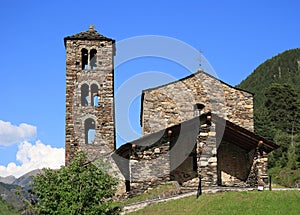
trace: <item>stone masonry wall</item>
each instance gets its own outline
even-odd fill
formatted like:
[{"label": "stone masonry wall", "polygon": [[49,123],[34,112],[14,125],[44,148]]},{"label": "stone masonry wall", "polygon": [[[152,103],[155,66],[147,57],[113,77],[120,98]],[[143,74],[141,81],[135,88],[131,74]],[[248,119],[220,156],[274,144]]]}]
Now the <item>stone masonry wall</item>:
[{"label": "stone masonry wall", "polygon": [[194,105],[198,103],[205,105],[204,112],[210,111],[215,114],[253,132],[253,95],[249,93],[232,87],[201,71],[198,72],[190,76],[179,81],[168,84],[160,87],[147,90],[144,91],[142,119],[143,134],[148,134],[154,132],[190,119],[195,117]]},{"label": "stone masonry wall", "polygon": [[141,184],[146,184],[150,182],[151,183],[157,181],[168,181],[171,179],[169,178],[170,172],[170,163],[168,154],[164,154],[157,158],[156,158],[154,162],[150,160],[139,160],[141,161],[134,160],[130,160],[130,169],[131,189],[134,189],[138,187],[141,187]]},{"label": "stone masonry wall", "polygon": [[198,172],[198,176],[201,177],[202,185],[202,186],[206,187],[213,186],[217,186],[218,177],[217,172],[217,153],[216,138],[215,125],[212,123],[209,123],[201,125],[201,129],[197,139],[197,160]]},{"label": "stone masonry wall", "polygon": [[170,139],[165,133],[162,138],[155,143],[150,146],[139,146],[133,145],[129,163],[130,179],[130,190],[136,191],[139,190],[142,192],[150,187],[152,187],[162,182],[170,181],[170,161],[168,152],[170,148]]},{"label": "stone masonry wall", "polygon": [[[119,179],[119,183],[117,189],[117,195],[121,195],[126,192],[125,183],[125,179],[111,155],[115,148],[115,134],[114,111],[114,66],[113,62],[114,52],[114,42],[110,40],[66,40],[66,130],[66,164],[67,166],[77,150],[85,151],[89,160],[94,160],[99,159],[109,165],[108,172],[111,175]],[[87,68],[83,68],[82,48],[88,50],[88,63],[93,60],[90,58],[92,49],[97,51],[95,61],[96,65],[92,68],[91,63]],[[90,144],[86,143],[88,127],[86,124],[87,121],[92,122],[91,124],[95,132],[94,138]],[[93,104],[93,96],[98,95],[98,104]],[[82,86],[87,86],[86,94],[83,93]],[[96,86],[97,90],[92,88]]]},{"label": "stone masonry wall", "polygon": [[261,151],[258,149],[256,164],[257,172],[257,181],[258,185],[261,185],[265,187],[266,188],[269,182],[268,181],[268,159],[267,154],[263,151]]},{"label": "stone masonry wall", "polygon": [[[66,164],[68,164],[75,152],[79,148],[88,152],[88,156],[92,159],[104,154],[112,152],[115,148],[114,108],[113,104],[113,68],[114,44],[110,41],[82,40],[67,40],[66,43]],[[82,62],[81,50],[84,48],[89,51],[93,49],[97,50],[97,69],[88,69],[82,70],[81,60]],[[96,133],[93,145],[85,145],[85,120],[89,118],[94,120]],[[89,103],[86,107],[81,105],[81,86],[86,83],[89,87]],[[99,99],[97,108],[91,105],[91,85],[95,83],[98,87]]]},{"label": "stone masonry wall", "polygon": [[254,157],[254,153],[248,153],[243,149],[231,143],[226,142],[222,142],[218,150],[218,166],[219,184],[229,186],[250,186],[246,184],[250,172]]}]

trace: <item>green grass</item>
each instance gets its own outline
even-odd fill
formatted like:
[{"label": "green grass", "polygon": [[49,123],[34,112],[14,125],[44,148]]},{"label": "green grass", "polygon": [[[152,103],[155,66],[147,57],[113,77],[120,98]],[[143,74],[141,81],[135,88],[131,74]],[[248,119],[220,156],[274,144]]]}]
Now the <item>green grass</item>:
[{"label": "green grass", "polygon": [[131,215],[149,215],[154,214],[175,215],[179,215],[218,214],[227,215],[258,214],[268,214],[272,215],[281,214],[300,214],[300,191],[251,191],[249,192],[230,192],[214,194],[203,194],[197,200],[194,196],[192,197],[176,200],[158,204],[151,205],[141,210],[129,214]]},{"label": "green grass", "polygon": [[14,215],[21,214],[19,213],[10,206],[9,206],[2,201],[0,199],[0,215]]}]

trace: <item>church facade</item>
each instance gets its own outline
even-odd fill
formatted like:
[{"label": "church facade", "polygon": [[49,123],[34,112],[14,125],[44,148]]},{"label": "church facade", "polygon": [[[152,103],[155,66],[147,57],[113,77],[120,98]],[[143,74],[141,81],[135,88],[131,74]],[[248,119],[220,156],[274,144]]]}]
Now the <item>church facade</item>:
[{"label": "church facade", "polygon": [[253,115],[253,97],[251,93],[233,87],[200,70],[189,76],[174,82],[158,87],[142,91],[141,123],[143,135],[140,139],[127,143],[116,149],[115,132],[114,97],[114,69],[115,41],[100,34],[91,26],[88,30],[65,38],[66,58],[66,163],[67,166],[78,150],[82,150],[86,152],[90,160],[100,159],[110,164],[114,173],[120,180],[119,193],[141,191],[168,181],[177,181],[181,186],[192,190],[197,188],[202,181],[202,186],[255,186],[260,183],[266,186],[268,182],[267,171],[267,154],[279,146],[253,133],[254,128]]}]

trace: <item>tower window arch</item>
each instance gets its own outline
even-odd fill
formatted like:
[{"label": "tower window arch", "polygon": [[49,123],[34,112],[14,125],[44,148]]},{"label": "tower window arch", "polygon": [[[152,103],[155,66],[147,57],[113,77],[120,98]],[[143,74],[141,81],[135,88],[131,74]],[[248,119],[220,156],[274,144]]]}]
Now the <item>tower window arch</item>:
[{"label": "tower window arch", "polygon": [[85,135],[85,144],[96,144],[95,141],[96,131],[96,127],[94,119],[90,118],[89,118],[87,119],[86,119],[84,123]]},{"label": "tower window arch", "polygon": [[99,100],[98,91],[98,85],[94,84],[92,84],[91,87],[91,105],[96,107],[97,105],[98,107],[98,98]]},{"label": "tower window arch", "polygon": [[92,49],[90,52],[90,67],[92,70],[96,69],[97,65],[97,51],[96,49]]},{"label": "tower window arch", "polygon": [[83,84],[81,87],[81,106],[88,106],[89,90],[89,86],[87,84]]},{"label": "tower window arch", "polygon": [[88,69],[88,50],[84,48],[81,50],[82,62],[82,70]]}]

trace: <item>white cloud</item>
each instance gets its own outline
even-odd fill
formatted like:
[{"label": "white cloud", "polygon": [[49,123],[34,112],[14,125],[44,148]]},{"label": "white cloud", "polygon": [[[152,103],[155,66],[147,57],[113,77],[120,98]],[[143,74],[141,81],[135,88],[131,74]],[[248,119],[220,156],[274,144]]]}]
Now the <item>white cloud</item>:
[{"label": "white cloud", "polygon": [[37,132],[37,128],[34,126],[24,123],[22,123],[18,126],[13,125],[9,122],[5,122],[1,120],[0,121],[0,145],[5,146],[7,146],[18,143],[35,138]]},{"label": "white cloud", "polygon": [[30,142],[24,141],[19,145],[19,149],[16,155],[17,160],[20,161],[21,165],[17,165],[14,163],[9,163],[6,167],[0,165],[0,176],[7,176],[12,175],[16,177],[19,177],[32,170],[39,169],[46,167],[53,169],[57,169],[64,165],[65,161],[65,150],[62,148],[53,148],[49,145],[44,144],[38,140],[33,146]]}]

